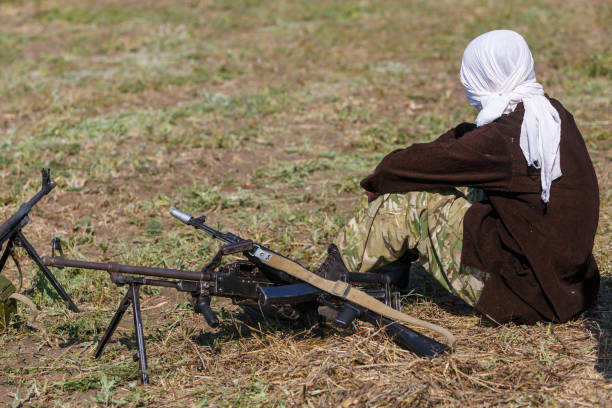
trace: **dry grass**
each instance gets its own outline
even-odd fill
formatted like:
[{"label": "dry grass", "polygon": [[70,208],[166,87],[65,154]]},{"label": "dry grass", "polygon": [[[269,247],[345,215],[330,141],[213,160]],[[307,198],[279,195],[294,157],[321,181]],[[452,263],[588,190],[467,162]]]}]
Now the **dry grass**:
[{"label": "dry grass", "polygon": [[[600,181],[600,221],[594,252],[603,276],[597,305],[565,325],[496,326],[443,292],[426,276],[415,281],[415,295],[405,299],[410,314],[448,327],[460,340],[455,353],[432,360],[418,358],[397,346],[373,327],[344,332],[328,329],[324,338],[312,338],[298,327],[242,321],[236,308],[220,300],[215,303],[224,323],[213,331],[175,293],[150,291],[142,297],[153,386],[139,387],[129,315],[100,361],[92,358],[92,350],[122,294],[104,275],[80,271],[56,271],[59,278],[83,310],[78,316],[67,311],[26,262],[26,286],[42,310],[37,329],[19,323],[0,336],[0,403],[16,406],[597,406],[612,406],[612,157],[610,113],[612,77],[610,46],[612,11],[608,1],[435,1],[184,1],[0,1],[0,221],[37,189],[39,167],[49,166],[60,184],[35,210],[25,233],[44,255],[51,237],[61,235],[70,257],[152,265],[196,268],[217,248],[209,239],[182,227],[166,215],[169,205],[209,214],[211,221],[316,266],[328,243],[354,209],[364,203],[357,184],[390,149],[431,138],[457,123],[474,118],[456,76],[461,54],[469,39],[492,28],[509,27],[524,33],[534,53],[538,76],[548,93],[559,100],[574,114],[587,142]],[[6,275],[17,276],[12,265]]]}]

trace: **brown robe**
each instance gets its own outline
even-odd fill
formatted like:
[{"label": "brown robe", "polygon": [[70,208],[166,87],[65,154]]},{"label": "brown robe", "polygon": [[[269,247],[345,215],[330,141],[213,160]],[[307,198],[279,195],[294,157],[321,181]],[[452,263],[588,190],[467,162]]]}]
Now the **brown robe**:
[{"label": "brown robe", "polygon": [[545,204],[541,199],[540,171],[527,165],[519,144],[524,108],[520,103],[514,112],[502,116],[493,122],[472,130],[464,124],[446,133],[433,142],[417,144],[392,152],[383,159],[373,174],[362,180],[361,186],[368,191],[383,193],[397,193],[458,186],[482,188],[488,195],[488,201],[475,203],[467,212],[464,221],[462,263],[487,272],[487,279],[476,309],[498,322],[533,323],[542,320],[562,322],[586,309],[596,298],[599,287],[599,273],[592,251],[599,215],[599,196],[596,175],[584,142],[571,114],[556,100],[549,99],[561,117],[560,165],[563,175],[552,183],[549,203]]}]

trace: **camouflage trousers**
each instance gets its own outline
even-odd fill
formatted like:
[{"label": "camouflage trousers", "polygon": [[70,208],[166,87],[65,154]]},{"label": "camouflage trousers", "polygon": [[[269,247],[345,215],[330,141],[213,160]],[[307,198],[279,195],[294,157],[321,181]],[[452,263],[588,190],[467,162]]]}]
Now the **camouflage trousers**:
[{"label": "camouflage trousers", "polygon": [[472,306],[476,304],[484,286],[485,272],[461,264],[461,256],[463,232],[463,219],[471,203],[462,193],[454,189],[423,192],[415,192],[404,194],[386,194],[373,201],[345,225],[335,242],[348,269],[353,272],[369,272],[396,260],[408,251],[418,251],[419,261],[442,286]]}]

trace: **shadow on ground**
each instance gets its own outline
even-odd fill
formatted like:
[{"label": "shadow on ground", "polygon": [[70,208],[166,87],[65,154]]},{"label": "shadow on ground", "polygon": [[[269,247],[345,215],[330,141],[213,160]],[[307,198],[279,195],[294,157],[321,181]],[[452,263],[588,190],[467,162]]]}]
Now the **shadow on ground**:
[{"label": "shadow on ground", "polygon": [[484,327],[495,327],[499,325],[491,321],[483,315],[456,296],[450,293],[435,279],[430,275],[424,267],[415,265],[410,268],[409,292],[412,296],[408,296],[408,301],[415,300],[419,297],[423,297],[432,301],[448,313],[458,316],[481,316],[482,318],[479,324]]},{"label": "shadow on ground", "polygon": [[587,327],[598,342],[598,360],[595,369],[603,375],[605,379],[612,380],[612,278],[602,279],[597,303],[586,313],[587,320]]},{"label": "shadow on ground", "polygon": [[286,304],[278,308],[272,307],[242,306],[242,312],[228,314],[222,318],[219,327],[213,331],[203,331],[191,337],[192,341],[201,346],[207,346],[215,348],[221,344],[239,338],[247,338],[257,334],[263,334],[277,332],[282,332],[283,335],[290,336],[308,337],[314,335],[321,335],[317,328],[310,328],[302,318]]},{"label": "shadow on ground", "polygon": [[[599,295],[596,304],[586,312],[586,326],[598,343],[598,357],[595,369],[599,372],[608,380],[612,380],[612,278],[603,278],[601,282]],[[422,267],[412,267],[410,271],[410,287],[416,295],[408,298],[409,301],[419,296],[423,296],[431,300],[444,310],[452,314],[460,316],[472,316],[480,314],[455,296],[449,293]],[[484,317],[479,324],[484,327],[494,327],[498,325]]]}]

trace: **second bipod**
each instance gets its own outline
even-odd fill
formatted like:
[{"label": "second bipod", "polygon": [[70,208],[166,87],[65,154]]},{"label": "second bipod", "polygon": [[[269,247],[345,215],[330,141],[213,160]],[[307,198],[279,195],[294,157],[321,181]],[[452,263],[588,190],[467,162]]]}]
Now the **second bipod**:
[{"label": "second bipod", "polygon": [[50,270],[43,263],[39,255],[31,243],[27,240],[22,231],[23,226],[29,221],[29,217],[27,215],[22,221],[21,225],[14,231],[7,241],[7,243],[1,258],[0,259],[0,274],[5,266],[7,261],[13,250],[17,246],[23,247],[30,258],[31,258],[58,294],[73,312],[80,313],[79,309]]}]

